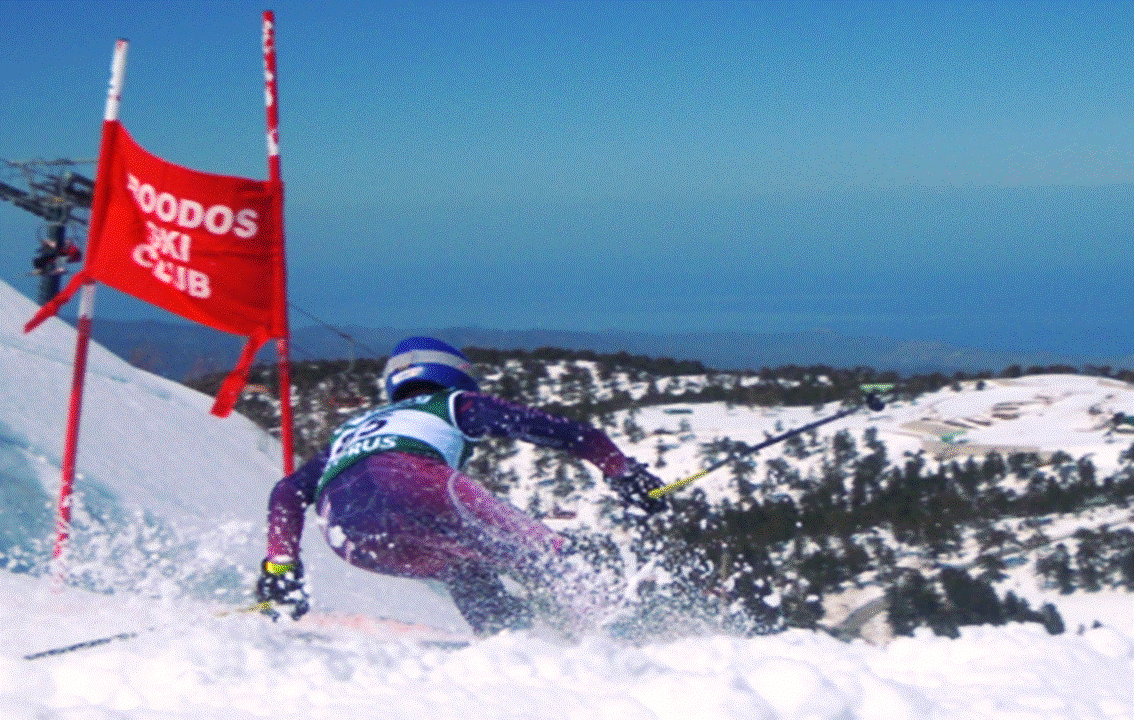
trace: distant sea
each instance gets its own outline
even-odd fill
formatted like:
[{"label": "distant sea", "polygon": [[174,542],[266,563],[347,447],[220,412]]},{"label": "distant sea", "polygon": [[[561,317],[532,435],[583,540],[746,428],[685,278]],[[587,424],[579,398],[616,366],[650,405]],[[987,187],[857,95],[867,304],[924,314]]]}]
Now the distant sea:
[{"label": "distant sea", "polygon": [[[435,336],[459,347],[530,350],[548,347],[696,360],[715,370],[754,370],[791,365],[824,365],[843,368],[863,366],[905,374],[998,371],[1013,365],[1027,367],[1052,365],[1134,367],[1134,349],[1107,355],[1048,350],[1034,351],[974,347],[937,340],[904,340],[892,338],[848,335],[827,329],[793,333],[751,333],[729,332],[681,333],[580,332],[545,330],[497,330],[473,327],[436,328],[340,327],[311,326],[292,328],[291,351],[293,360],[381,358],[403,337],[419,334]],[[187,323],[150,320],[125,321],[96,318],[92,330],[95,341],[135,365],[171,379],[181,381],[231,368],[243,346],[241,338]],[[274,344],[268,345],[257,358],[262,362],[274,362]]]}]

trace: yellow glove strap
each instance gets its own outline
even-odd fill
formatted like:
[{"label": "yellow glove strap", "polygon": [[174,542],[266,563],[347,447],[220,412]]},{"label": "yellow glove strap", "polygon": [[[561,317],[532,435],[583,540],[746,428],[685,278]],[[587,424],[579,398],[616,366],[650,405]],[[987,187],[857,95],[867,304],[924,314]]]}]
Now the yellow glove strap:
[{"label": "yellow glove strap", "polygon": [[264,561],[264,570],[273,575],[282,575],[294,569],[295,565],[294,563],[274,563],[270,561]]}]

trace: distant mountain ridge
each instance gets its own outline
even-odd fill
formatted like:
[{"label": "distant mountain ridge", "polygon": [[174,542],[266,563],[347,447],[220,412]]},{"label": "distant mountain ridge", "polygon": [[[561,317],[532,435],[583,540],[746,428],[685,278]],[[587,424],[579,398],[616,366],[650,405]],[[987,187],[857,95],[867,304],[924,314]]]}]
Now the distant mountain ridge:
[{"label": "distant mountain ridge", "polygon": [[[453,328],[330,327],[313,326],[292,328],[292,360],[379,358],[403,337],[419,334],[435,336],[458,347],[530,350],[547,347],[672,358],[678,360],[696,360],[715,370],[736,370],[819,365],[846,368],[862,366],[908,374],[916,373],[1000,370],[1011,365],[1034,366],[1097,364],[1115,365],[1115,360],[1061,357],[1053,353],[1014,353],[958,347],[940,342],[849,336],[822,330],[793,333],[690,332],[666,334],[626,332],[583,332],[536,329],[517,331],[471,327]],[[132,364],[165,377],[180,381],[231,368],[243,346],[241,338],[189,323],[149,320],[127,321],[95,318],[92,329],[93,339]],[[261,352],[260,362],[274,362],[274,345]]]}]

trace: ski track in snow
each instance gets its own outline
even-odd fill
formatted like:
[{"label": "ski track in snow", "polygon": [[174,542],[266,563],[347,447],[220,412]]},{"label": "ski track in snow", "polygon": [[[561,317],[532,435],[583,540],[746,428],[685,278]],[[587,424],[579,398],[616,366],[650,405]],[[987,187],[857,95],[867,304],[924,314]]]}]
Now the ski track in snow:
[{"label": "ski track in snow", "polygon": [[[279,445],[240,417],[220,421],[208,415],[211,399],[133,368],[95,347],[82,435],[78,489],[143,526],[159,518],[194,563],[230,569],[209,602],[172,593],[184,554],[142,577],[144,592],[95,593],[58,584],[50,577],[0,571],[0,717],[4,720],[83,720],[299,718],[714,720],[884,720],[939,718],[1134,720],[1134,595],[1117,592],[1060,596],[1022,587],[1029,600],[1055,602],[1070,631],[1053,637],[1036,624],[962,628],[960,639],[937,638],[926,631],[879,646],[799,630],[752,639],[708,635],[636,646],[593,634],[570,643],[537,632],[507,633],[457,649],[440,649],[377,630],[320,627],[311,623],[272,622],[258,614],[229,613],[254,577],[261,553],[266,495],[279,472]],[[49,543],[70,370],[74,333],[56,320],[26,337],[20,329],[36,308],[7,285],[0,285],[0,541],[36,531]],[[343,565],[309,532],[304,543],[318,613],[398,617],[460,636],[468,631],[447,598],[430,584],[373,576]],[[1059,431],[1079,430],[1086,410],[1070,411],[1074,399],[1107,403],[1106,411],[1134,412],[1134,391],[1127,387],[1102,389],[1091,379],[1039,378],[1033,388],[998,387],[996,394],[1051,393],[1057,401],[1028,407],[1047,421],[1017,425],[1013,443],[1030,426],[1028,443],[1057,447]],[[778,421],[789,427],[815,417],[807,408],[773,414],[700,405],[687,418],[702,440],[726,434],[735,439],[757,440]],[[896,430],[931,413],[966,417],[1020,398],[964,393],[917,407],[894,408],[875,420],[894,457],[922,440]],[[138,636],[32,662],[24,654],[135,631]],[[1103,444],[1102,434],[1078,433],[1104,468],[1128,443]],[[1004,424],[973,427],[973,442],[1003,442]],[[650,409],[638,418],[645,427],[675,426],[680,419]],[[667,477],[695,469],[694,458],[671,454]],[[862,430],[869,418],[852,418],[829,429]],[[702,487],[720,490],[726,481],[707,477]],[[654,437],[638,448],[648,458]],[[145,554],[145,541],[130,550]]]},{"label": "ski track in snow", "polygon": [[1134,640],[1113,628],[1097,628],[1080,635],[1050,636],[1037,625],[963,629],[960,639],[949,640],[922,633],[879,648],[859,641],[849,644],[802,630],[760,638],[701,637],[635,647],[592,636],[571,644],[527,634],[505,634],[456,650],[423,649],[412,642],[345,635],[331,640],[294,638],[261,616],[213,617],[202,608],[179,607],[133,598],[92,598],[77,591],[55,592],[47,581],[9,575],[0,581],[5,597],[21,599],[3,606],[3,646],[23,653],[39,645],[158,625],[137,638],[30,663],[13,654],[0,658],[0,716],[7,718],[311,718],[607,718],[613,719],[775,718],[1130,718],[1134,709]]}]

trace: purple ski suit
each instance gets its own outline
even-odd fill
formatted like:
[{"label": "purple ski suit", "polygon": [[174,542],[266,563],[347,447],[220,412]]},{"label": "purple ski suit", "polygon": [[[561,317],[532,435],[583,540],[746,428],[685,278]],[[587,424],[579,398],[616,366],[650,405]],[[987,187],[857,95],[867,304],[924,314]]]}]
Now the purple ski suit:
[{"label": "purple ski suit", "polygon": [[503,597],[497,574],[510,571],[528,574],[544,572],[564,542],[562,536],[500,499],[459,470],[470,451],[465,445],[488,436],[522,439],[542,446],[557,448],[595,465],[607,477],[625,474],[630,462],[604,433],[592,427],[477,392],[448,390],[370,411],[340,427],[332,444],[275,486],[269,501],[267,557],[277,563],[298,559],[305,509],[314,503],[326,541],[348,563],[373,572],[404,577],[438,579],[448,584],[458,607],[477,631],[493,624],[490,616],[501,614],[485,597]]}]

